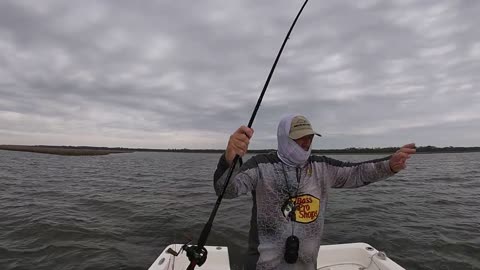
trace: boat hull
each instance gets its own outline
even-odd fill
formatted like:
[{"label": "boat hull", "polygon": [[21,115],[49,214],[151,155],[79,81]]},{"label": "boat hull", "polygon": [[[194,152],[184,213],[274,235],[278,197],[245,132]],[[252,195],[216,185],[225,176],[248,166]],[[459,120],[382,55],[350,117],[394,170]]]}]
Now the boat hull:
[{"label": "boat hull", "polygon": [[[317,258],[317,270],[406,270],[386,256],[386,254],[365,243],[351,243],[347,244],[322,245]],[[166,252],[170,248],[176,252],[180,252],[182,245],[178,244],[174,244],[167,246],[150,267],[149,270],[162,270],[187,269],[190,262],[183,251],[179,256],[174,256]],[[230,270],[229,256],[227,247],[206,246],[208,253],[207,262],[197,269],[206,270]]]}]

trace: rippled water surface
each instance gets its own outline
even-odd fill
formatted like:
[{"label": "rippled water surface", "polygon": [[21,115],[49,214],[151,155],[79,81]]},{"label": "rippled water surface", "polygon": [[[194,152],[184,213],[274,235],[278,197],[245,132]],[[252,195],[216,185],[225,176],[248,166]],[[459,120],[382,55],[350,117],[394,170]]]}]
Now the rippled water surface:
[{"label": "rippled water surface", "polygon": [[[212,209],[216,199],[212,185],[212,177],[219,154],[175,153],[137,153],[82,157],[70,157],[18,152],[0,151],[0,269],[147,269],[169,243],[180,243],[189,237],[197,238]],[[354,190],[333,190],[329,201],[324,238],[324,244],[366,242],[381,250],[407,269],[480,269],[480,153],[456,154],[419,154],[409,160],[409,169],[387,180]],[[229,246],[232,269],[239,269],[247,240],[251,203],[250,195],[223,201],[207,244]],[[331,157],[347,161],[359,161],[381,157],[374,155],[332,155]]]}]

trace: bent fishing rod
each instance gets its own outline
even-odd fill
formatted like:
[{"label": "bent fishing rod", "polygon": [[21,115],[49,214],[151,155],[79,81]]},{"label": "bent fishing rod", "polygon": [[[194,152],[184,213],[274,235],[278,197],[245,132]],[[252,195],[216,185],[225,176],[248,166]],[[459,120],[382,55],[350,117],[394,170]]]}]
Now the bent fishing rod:
[{"label": "bent fishing rod", "polygon": [[[194,270],[196,265],[200,266],[204,264],[207,258],[207,251],[205,245],[213,224],[213,222],[233,173],[235,167],[241,156],[236,155],[229,169],[228,175],[224,184],[222,192],[218,197],[215,205],[212,211],[208,221],[205,225],[198,240],[197,245],[190,246],[186,245],[182,247],[186,252],[190,262],[187,270]],[[248,127],[251,128],[267,88],[286,43],[299,17],[308,1],[309,0],[305,0],[301,8],[295,18],[286,36],[278,53],[265,83],[262,91],[258,99],[248,124]]]}]

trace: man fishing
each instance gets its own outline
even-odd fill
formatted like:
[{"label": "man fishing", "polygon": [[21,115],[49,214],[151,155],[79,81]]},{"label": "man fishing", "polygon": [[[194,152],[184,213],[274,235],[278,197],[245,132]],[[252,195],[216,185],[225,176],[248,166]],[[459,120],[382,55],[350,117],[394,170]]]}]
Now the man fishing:
[{"label": "man fishing", "polygon": [[[311,146],[315,135],[321,136],[313,130],[309,121],[303,115],[289,115],[282,118],[278,126],[277,134],[278,148],[275,152],[253,156],[241,166],[237,165],[223,195],[227,198],[233,198],[252,191],[253,202],[247,259],[244,269],[266,270],[271,269],[316,269],[316,261],[321,242],[329,188],[356,188],[385,179],[406,168],[406,160],[416,152],[414,144],[407,144],[392,155],[384,158],[355,163],[344,162],[323,156],[311,155]],[[236,155],[242,157],[247,152],[250,139],[253,135],[253,129],[242,126],[230,136],[225,153],[221,156],[214,175],[214,185],[217,195],[221,194],[229,169]]]}]

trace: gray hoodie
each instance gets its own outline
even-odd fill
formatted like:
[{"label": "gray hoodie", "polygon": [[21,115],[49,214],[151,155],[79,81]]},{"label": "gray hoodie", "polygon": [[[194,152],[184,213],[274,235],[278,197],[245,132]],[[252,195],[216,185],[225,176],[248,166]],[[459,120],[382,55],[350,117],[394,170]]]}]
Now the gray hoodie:
[{"label": "gray hoodie", "polygon": [[[241,166],[237,165],[224,195],[225,198],[234,198],[242,194],[252,192],[253,202],[247,259],[245,269],[256,269],[260,270],[273,269],[316,269],[316,262],[322,235],[329,188],[357,188],[384,179],[394,174],[391,170],[388,161],[390,157],[358,163],[348,163],[322,156],[311,155],[305,164],[298,167],[288,166],[282,162],[276,151],[268,154],[262,154],[254,156]],[[285,240],[293,234],[300,239],[299,257],[295,264],[289,264],[284,260]],[[218,196],[221,192],[228,174],[229,166],[223,154],[219,161],[214,177],[214,186]],[[294,211],[290,206],[294,203]]]}]

